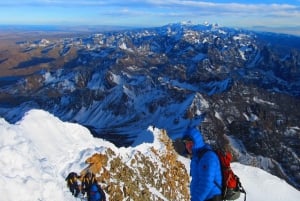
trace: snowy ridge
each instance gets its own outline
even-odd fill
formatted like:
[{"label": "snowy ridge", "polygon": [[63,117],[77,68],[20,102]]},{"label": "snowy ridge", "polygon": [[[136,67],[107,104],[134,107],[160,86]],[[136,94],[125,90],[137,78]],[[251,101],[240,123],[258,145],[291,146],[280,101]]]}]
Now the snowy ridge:
[{"label": "snowy ridge", "polygon": [[[62,121],[47,112],[39,110],[30,110],[20,121],[15,124],[10,124],[3,119],[0,119],[0,187],[1,200],[10,201],[30,201],[34,200],[53,201],[71,201],[75,199],[68,190],[64,180],[67,174],[71,171],[75,171],[79,172],[87,166],[85,160],[96,153],[107,153],[108,148],[113,152],[112,156],[121,157],[122,165],[127,164],[132,170],[141,168],[146,170],[147,166],[139,163],[131,163],[130,160],[134,157],[140,158],[146,157],[154,164],[158,164],[158,167],[163,169],[165,161],[159,160],[158,155],[163,155],[167,154],[169,149],[163,141],[169,141],[162,134],[160,130],[149,127],[149,131],[153,134],[153,142],[141,144],[135,147],[122,148],[118,148],[111,143],[101,139],[95,138],[90,134],[89,130],[77,124]],[[242,165],[238,163],[234,163],[233,168],[240,178],[247,192],[247,200],[264,201],[268,200],[277,201],[281,201],[285,200],[294,201],[298,200],[300,192],[289,185],[284,181],[257,168]],[[146,184],[153,199],[151,200],[184,200],[180,198],[181,192],[177,192],[178,199],[167,199],[165,195],[168,193],[158,189],[148,183]],[[186,175],[189,170],[189,160],[185,158],[177,156],[177,159],[183,164],[186,170]],[[107,193],[109,188],[104,188],[107,194],[108,200],[112,200],[112,194]],[[107,168],[111,172],[113,168],[110,162]],[[114,182],[121,186],[121,182],[114,178]],[[111,156],[108,160],[115,160]],[[105,187],[105,182],[100,184]],[[161,171],[168,171],[167,168]],[[162,181],[167,178],[161,178]],[[242,196],[239,200],[243,200]]]},{"label": "snowy ridge", "polygon": [[[54,117],[48,113],[35,110],[30,110],[22,120],[14,125],[10,125],[3,119],[1,119],[1,167],[1,194],[3,200],[16,200],[15,193],[11,190],[19,189],[19,200],[66,200],[74,200],[71,196],[68,195],[64,179],[68,170],[65,169],[73,163],[75,158],[80,156],[80,152],[87,148],[87,143],[91,147],[96,147],[97,143],[106,144],[106,142],[100,139],[95,140],[86,128],[76,124],[66,123],[62,123],[59,119]],[[109,142],[109,147],[114,148]],[[53,195],[56,199],[50,199]],[[31,194],[32,189],[36,190]]]}]

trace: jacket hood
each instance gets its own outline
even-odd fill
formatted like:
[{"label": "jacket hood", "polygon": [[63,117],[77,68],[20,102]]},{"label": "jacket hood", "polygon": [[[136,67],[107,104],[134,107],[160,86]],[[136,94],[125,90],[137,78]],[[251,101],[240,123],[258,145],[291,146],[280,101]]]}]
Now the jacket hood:
[{"label": "jacket hood", "polygon": [[193,146],[193,150],[199,149],[205,146],[205,145],[202,134],[198,129],[194,128],[189,128],[186,132],[184,136],[184,138],[189,138],[193,141],[194,145]]}]

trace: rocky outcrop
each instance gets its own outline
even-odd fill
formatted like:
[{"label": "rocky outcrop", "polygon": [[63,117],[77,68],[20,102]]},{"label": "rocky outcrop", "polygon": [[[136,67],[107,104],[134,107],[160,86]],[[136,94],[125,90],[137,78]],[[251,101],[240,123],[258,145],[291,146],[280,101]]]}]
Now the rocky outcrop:
[{"label": "rocky outcrop", "polygon": [[151,201],[153,200],[162,201],[166,199],[176,201],[189,200],[189,176],[183,163],[178,160],[178,155],[174,148],[172,143],[165,130],[161,130],[160,141],[164,147],[163,149],[157,149],[153,146],[148,149],[145,153],[133,150],[132,153],[125,158],[121,155],[116,154],[112,149],[106,148],[104,152],[94,154],[85,161],[89,165],[80,173],[82,175],[88,170],[95,174],[97,180],[109,197],[109,200],[140,200]]},{"label": "rocky outcrop", "polygon": [[171,139],[179,136],[191,122],[201,124],[196,118],[206,113],[201,129],[209,143],[217,146],[225,144],[232,146],[231,137],[236,138],[244,149],[240,151],[255,158],[265,157],[272,165],[266,168],[263,161],[249,162],[236,154],[236,159],[243,163],[254,164],[282,177],[295,186],[300,188],[299,163],[299,144],[300,98],[300,37],[268,33],[257,33],[249,31],[220,27],[197,25],[171,24],[162,27],[112,32],[82,37],[48,40],[47,44],[31,41],[20,43],[19,48],[14,49],[14,54],[5,53],[0,59],[2,67],[14,73],[7,75],[8,71],[1,71],[3,75],[0,80],[0,115],[12,123],[18,121],[28,109],[39,108],[48,111],[66,121],[76,122],[89,128],[94,136],[104,138],[119,146],[134,146],[150,124],[167,130]]}]

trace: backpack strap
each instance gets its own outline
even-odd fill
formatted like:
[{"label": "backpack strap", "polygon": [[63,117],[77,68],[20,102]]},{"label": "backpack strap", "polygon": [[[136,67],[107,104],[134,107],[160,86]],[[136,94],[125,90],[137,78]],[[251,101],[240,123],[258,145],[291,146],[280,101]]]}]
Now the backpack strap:
[{"label": "backpack strap", "polygon": [[246,192],[242,185],[238,176],[236,176],[237,178],[238,184],[238,188],[241,193],[244,193],[245,197],[244,195],[244,201],[246,201]]}]

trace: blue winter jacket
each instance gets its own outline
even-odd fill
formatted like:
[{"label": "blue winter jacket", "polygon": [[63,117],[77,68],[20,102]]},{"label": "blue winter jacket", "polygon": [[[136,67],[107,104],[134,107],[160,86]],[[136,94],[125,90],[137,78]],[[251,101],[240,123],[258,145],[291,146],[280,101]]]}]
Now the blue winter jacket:
[{"label": "blue winter jacket", "polygon": [[201,133],[196,128],[188,129],[186,134],[192,139],[194,144],[192,150],[192,156],[190,168],[190,175],[192,178],[190,187],[191,201],[204,201],[212,198],[217,195],[221,195],[221,189],[217,186],[215,182],[217,182],[221,187],[222,179],[220,165],[219,160],[216,154],[211,151],[207,151],[200,159],[198,156],[200,150],[204,148],[212,149],[209,145],[205,144]]}]

